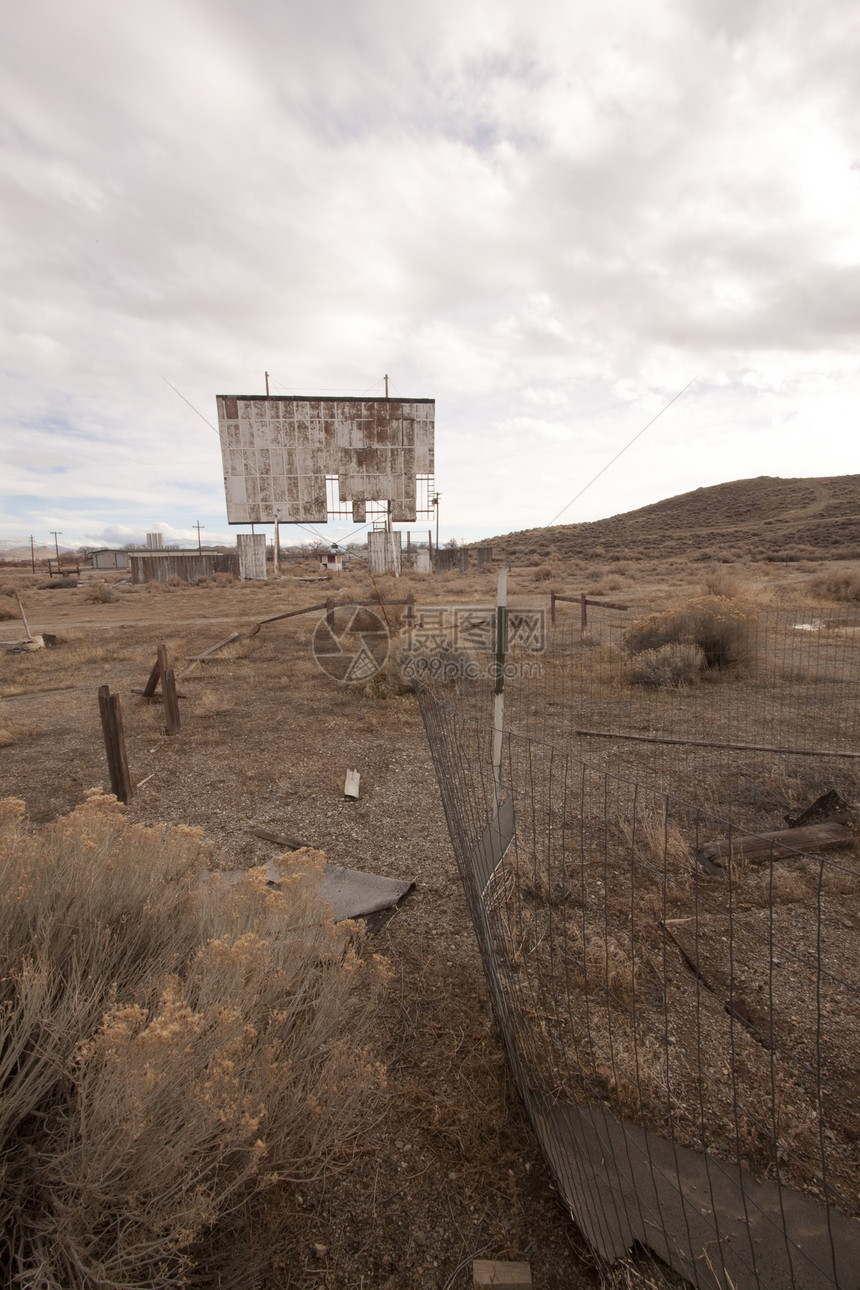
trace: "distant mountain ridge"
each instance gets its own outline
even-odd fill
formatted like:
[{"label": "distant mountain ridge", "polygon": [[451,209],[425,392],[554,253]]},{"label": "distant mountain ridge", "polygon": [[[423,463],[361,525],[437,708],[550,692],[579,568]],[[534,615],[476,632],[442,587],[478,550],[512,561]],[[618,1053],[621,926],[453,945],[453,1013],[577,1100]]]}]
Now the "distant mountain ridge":
[{"label": "distant mountain ridge", "polygon": [[[31,549],[29,544],[25,545],[8,540],[0,540],[0,560],[12,562],[31,561]],[[43,562],[49,559],[56,559],[56,550],[54,544],[41,544],[35,546],[35,558],[37,562]],[[66,548],[61,545],[59,549],[61,558],[74,556],[75,548]]]},{"label": "distant mountain ridge", "polygon": [[526,530],[499,536],[491,541],[494,549],[501,557],[567,558],[596,559],[617,556],[626,559],[682,556],[728,560],[780,560],[860,558],[860,474],[829,477],[789,479],[765,476],[701,488],[631,511],[596,521]]}]

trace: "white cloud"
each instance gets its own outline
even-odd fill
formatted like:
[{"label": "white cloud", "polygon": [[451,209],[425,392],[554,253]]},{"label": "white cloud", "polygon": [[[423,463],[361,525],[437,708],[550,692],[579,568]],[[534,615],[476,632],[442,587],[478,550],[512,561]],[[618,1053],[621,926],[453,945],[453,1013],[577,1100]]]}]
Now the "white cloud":
[{"label": "white cloud", "polygon": [[7,127],[0,133],[5,295],[0,350],[4,419],[0,446],[5,536],[14,537],[53,518],[82,536],[118,525],[150,531],[154,514],[184,533],[195,519],[226,532],[217,439],[160,378],[163,374],[211,421],[217,392],[262,390],[264,367],[290,392],[367,390],[388,369],[397,392],[437,396],[438,479],[449,524],[497,530],[544,522],[696,373],[702,378],[565,518],[591,518],[701,484],[752,474],[840,473],[855,470],[860,315],[860,89],[856,76],[860,28],[841,0],[806,9],[772,3],[679,0],[570,4],[563,0],[465,0],[406,10],[389,0],[302,6],[222,0],[157,0],[145,7],[35,0],[3,36]]}]

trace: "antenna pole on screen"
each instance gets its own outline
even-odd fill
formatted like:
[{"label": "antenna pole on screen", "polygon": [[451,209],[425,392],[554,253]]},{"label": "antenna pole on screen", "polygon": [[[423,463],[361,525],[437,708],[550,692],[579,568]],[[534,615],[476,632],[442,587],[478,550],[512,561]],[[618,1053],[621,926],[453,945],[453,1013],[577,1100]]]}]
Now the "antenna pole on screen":
[{"label": "antenna pole on screen", "polygon": [[267,370],[264,374],[265,378],[266,396],[268,398],[270,394],[269,385],[269,374]]},{"label": "antenna pole on screen", "polygon": [[389,395],[389,378],[387,372],[384,377],[385,391],[385,398],[388,399]]}]

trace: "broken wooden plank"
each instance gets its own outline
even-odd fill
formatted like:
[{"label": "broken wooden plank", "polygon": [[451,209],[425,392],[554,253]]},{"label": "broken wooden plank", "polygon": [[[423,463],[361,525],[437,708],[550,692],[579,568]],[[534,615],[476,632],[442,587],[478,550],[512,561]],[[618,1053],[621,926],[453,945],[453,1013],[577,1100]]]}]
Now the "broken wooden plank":
[{"label": "broken wooden plank", "polygon": [[855,841],[851,828],[833,821],[819,824],[784,830],[758,835],[739,834],[730,838],[706,844],[699,849],[698,857],[723,867],[731,860],[776,858],[804,853],[851,847]]},{"label": "broken wooden plank", "polygon": [[172,736],[179,732],[181,723],[180,718],[174,671],[169,665],[166,645],[163,641],[158,647],[158,659],[161,678],[163,703],[165,716],[165,732],[168,736]]},{"label": "broken wooden plank", "polygon": [[359,798],[359,790],[360,774],[357,770],[347,769],[344,790],[344,796],[355,799]]},{"label": "broken wooden plank", "polygon": [[27,641],[30,641],[32,638],[20,596],[16,589],[15,594],[25,631]]},{"label": "broken wooden plank", "polygon": [[473,1286],[482,1290],[491,1286],[495,1290],[530,1290],[533,1284],[530,1264],[526,1262],[516,1262],[482,1259],[476,1259],[472,1261]]},{"label": "broken wooden plank", "polygon": [[225,638],[199,654],[194,656],[187,656],[187,661],[193,662],[197,662],[205,660],[218,651],[239,638],[239,632],[233,632]]},{"label": "broken wooden plank", "polygon": [[253,836],[290,850],[296,850],[311,846],[312,844],[292,838],[261,828],[255,828],[250,831]]},{"label": "broken wooden plank", "polygon": [[648,736],[609,731],[601,731],[585,729],[577,729],[574,733],[578,736],[611,738],[629,741],[710,748],[776,753],[790,755],[860,759],[860,752],[853,752],[800,748],[742,743],[727,743],[666,736]]},{"label": "broken wooden plank", "polygon": [[110,693],[109,686],[104,685],[99,688],[98,695],[99,708],[106,751],[112,792],[120,802],[127,803],[132,795],[132,789],[126,753],[119,695]]},{"label": "broken wooden plank", "polygon": [[836,820],[837,822],[851,816],[853,811],[851,804],[834,788],[820,795],[809,807],[794,814],[788,814],[784,817],[786,822],[792,829],[816,823]]},{"label": "broken wooden plank", "polygon": [[551,592],[551,601],[572,603],[581,604],[583,601],[587,605],[623,611],[629,610],[629,605],[616,602],[607,602],[603,600],[596,600],[586,596],[581,595],[576,597],[566,596],[559,593]]},{"label": "broken wooden plank", "polygon": [[142,693],[144,697],[149,698],[154,697],[160,677],[160,663],[158,658],[157,658],[145,686],[141,691],[135,690],[134,692]]},{"label": "broken wooden plank", "polygon": [[250,635],[254,635],[258,633],[263,625],[273,622],[326,609],[326,601],[322,603],[295,610],[284,612],[269,616],[259,621],[251,630]]},{"label": "broken wooden plank", "polygon": [[0,692],[0,700],[7,701],[13,699],[29,697],[48,693],[65,692],[83,689],[88,687],[71,683],[67,683],[62,685],[23,690],[15,690],[11,692]]},{"label": "broken wooden plank", "polygon": [[[153,694],[147,694],[146,689],[141,687],[130,687],[130,693],[141,696],[151,700],[163,701],[160,691]],[[187,694],[177,690],[176,695],[177,699],[184,699],[189,698]],[[179,679],[188,679],[185,674]],[[73,687],[76,688],[83,688],[81,687]]]}]

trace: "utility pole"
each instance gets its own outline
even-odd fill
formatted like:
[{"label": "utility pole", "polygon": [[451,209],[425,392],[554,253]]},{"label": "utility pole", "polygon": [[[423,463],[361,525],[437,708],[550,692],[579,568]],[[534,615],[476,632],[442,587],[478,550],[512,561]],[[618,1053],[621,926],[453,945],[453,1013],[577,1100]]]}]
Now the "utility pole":
[{"label": "utility pole", "polygon": [[385,398],[388,399],[389,395],[389,378],[387,372],[384,377],[385,389]]},{"label": "utility pole", "polygon": [[264,375],[265,375],[266,395],[267,399],[269,396],[269,374],[267,370]]},{"label": "utility pole", "polygon": [[60,558],[59,554],[58,541],[58,536],[62,534],[63,531],[50,531],[55,538],[55,547],[58,569],[59,571]]},{"label": "utility pole", "polygon": [[439,551],[439,503],[441,494],[437,492],[432,500],[432,504],[436,510],[436,550]]},{"label": "utility pole", "polygon": [[31,555],[31,563],[32,571],[35,575],[36,567],[35,562],[34,539],[33,535],[30,535]]},{"label": "utility pole", "polygon": [[199,520],[194,527],[196,527],[198,534],[198,550],[202,555],[201,529],[205,527],[201,525]]}]

